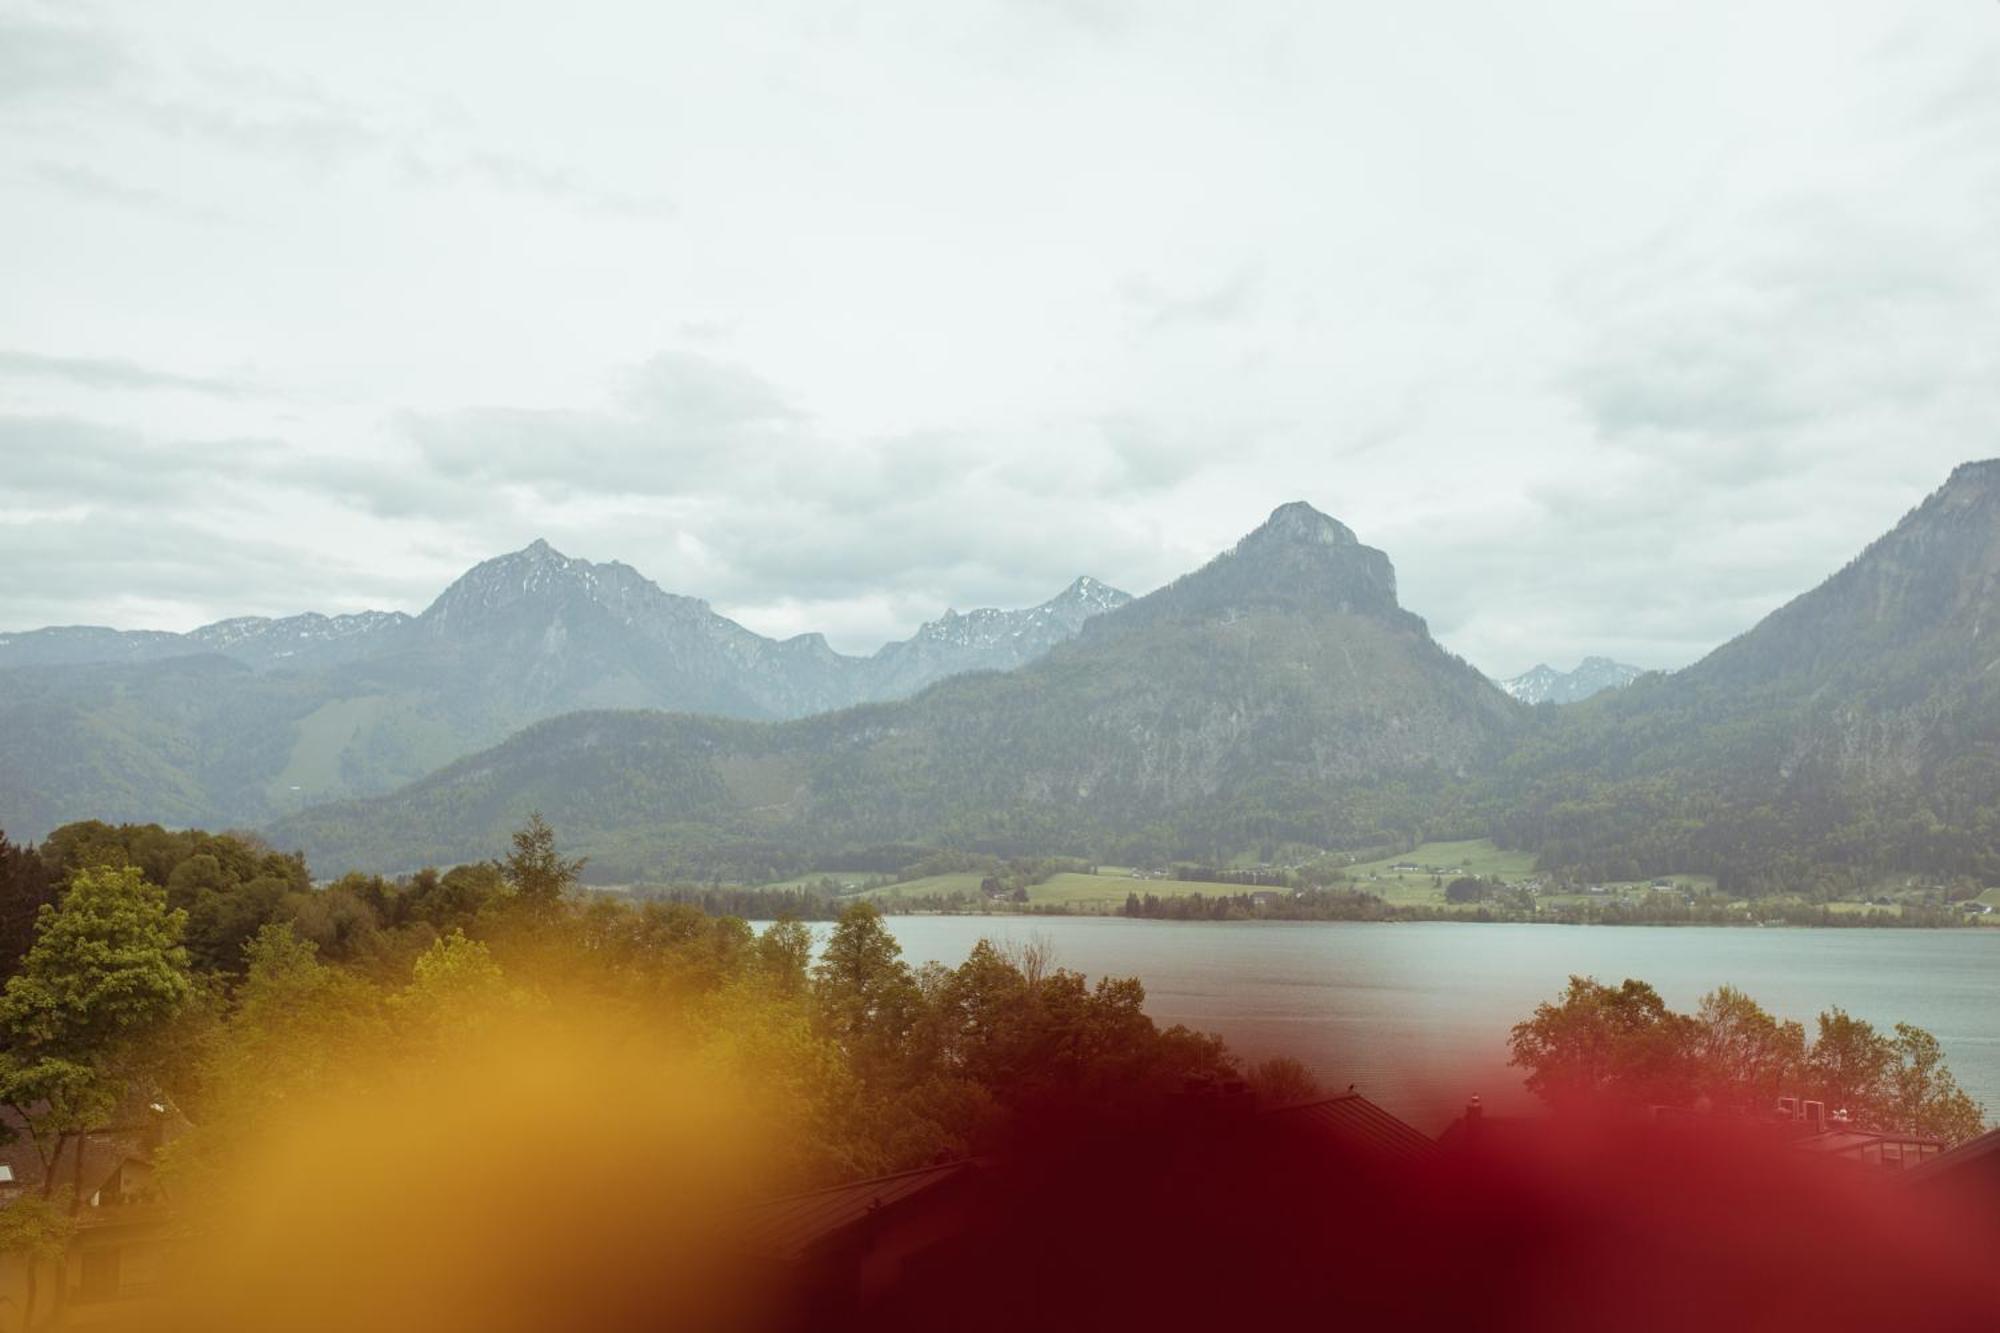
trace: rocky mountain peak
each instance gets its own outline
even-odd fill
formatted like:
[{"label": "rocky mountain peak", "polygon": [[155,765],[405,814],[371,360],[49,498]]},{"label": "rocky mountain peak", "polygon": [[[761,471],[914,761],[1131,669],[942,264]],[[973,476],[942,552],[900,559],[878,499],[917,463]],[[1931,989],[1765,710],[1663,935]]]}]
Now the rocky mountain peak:
[{"label": "rocky mountain peak", "polygon": [[1293,501],[1275,508],[1265,522],[1246,536],[1239,545],[1239,549],[1253,545],[1282,544],[1309,547],[1359,546],[1359,541],[1355,533],[1343,524],[1304,501]]},{"label": "rocky mountain peak", "polygon": [[540,537],[526,547],[480,562],[448,586],[422,615],[421,620],[433,626],[449,622],[461,623],[532,606],[588,601],[611,606],[627,600],[645,580],[628,567],[614,562],[602,565],[564,555]]},{"label": "rocky mountain peak", "polygon": [[1131,600],[1130,595],[1085,574],[1079,577],[1060,593],[1043,606],[1052,610],[1081,610],[1088,614],[1093,614],[1119,606]]}]

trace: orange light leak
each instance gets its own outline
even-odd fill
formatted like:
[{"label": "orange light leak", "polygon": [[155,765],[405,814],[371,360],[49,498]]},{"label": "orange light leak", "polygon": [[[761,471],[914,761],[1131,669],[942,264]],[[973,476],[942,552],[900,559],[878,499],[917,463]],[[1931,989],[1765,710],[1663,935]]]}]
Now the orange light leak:
[{"label": "orange light leak", "polygon": [[718,1070],[687,1054],[621,1031],[579,1022],[490,1035],[429,1066],[385,1071],[373,1096],[304,1104],[229,1162],[208,1207],[195,1215],[186,1265],[165,1314],[149,1311],[139,1326],[180,1330],[406,1331],[751,1327],[760,1324],[767,1283],[745,1270],[721,1220],[765,1189],[764,1119]]}]

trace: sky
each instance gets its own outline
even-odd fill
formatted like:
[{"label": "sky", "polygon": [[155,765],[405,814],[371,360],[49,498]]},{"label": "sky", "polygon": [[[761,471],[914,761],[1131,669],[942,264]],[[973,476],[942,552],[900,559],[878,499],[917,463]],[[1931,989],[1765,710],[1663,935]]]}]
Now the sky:
[{"label": "sky", "polygon": [[865,652],[950,608],[1039,603],[1083,573],[1141,594],[1223,550],[1282,502],[1307,499],[1392,556],[1404,600],[1447,646],[1495,676],[1599,653],[1653,669],[1685,665],[1834,571],[1967,460],[2000,454],[2000,6],[1988,0],[1437,4],[992,0],[300,4],[279,0],[0,0],[0,630],[77,623],[183,630],[227,615],[420,608],[469,564],[544,537],[571,556],[622,561],[768,635],[823,630],[838,648]]}]

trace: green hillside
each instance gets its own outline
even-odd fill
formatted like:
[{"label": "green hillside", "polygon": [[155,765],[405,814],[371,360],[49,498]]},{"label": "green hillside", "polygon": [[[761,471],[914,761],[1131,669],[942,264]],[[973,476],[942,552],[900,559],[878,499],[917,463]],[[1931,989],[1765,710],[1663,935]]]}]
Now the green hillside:
[{"label": "green hillside", "polygon": [[305,847],[317,866],[398,868],[477,855],[538,808],[611,875],[647,880],[706,873],[773,879],[802,873],[844,849],[905,841],[1009,855],[1054,854],[1125,863],[1224,862],[1237,851],[1294,843],[1331,847],[1403,841],[1427,810],[1444,806],[1498,758],[1528,712],[1431,639],[1421,620],[1396,606],[1388,561],[1338,524],[1302,506],[1286,506],[1231,552],[1165,589],[1091,620],[1079,637],[1016,672],[951,678],[913,699],[768,726],[662,714],[576,714],[541,724],[384,799],[323,807],[274,826],[280,845]]}]

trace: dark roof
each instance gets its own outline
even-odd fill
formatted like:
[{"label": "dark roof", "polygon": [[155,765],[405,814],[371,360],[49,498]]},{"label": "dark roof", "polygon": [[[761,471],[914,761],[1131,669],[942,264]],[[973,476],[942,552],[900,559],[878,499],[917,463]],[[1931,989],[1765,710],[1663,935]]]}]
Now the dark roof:
[{"label": "dark roof", "polygon": [[967,1159],[849,1183],[808,1193],[781,1197],[751,1209],[745,1231],[753,1247],[790,1260],[799,1257],[815,1245],[883,1209],[902,1204],[969,1170],[974,1164]]},{"label": "dark roof", "polygon": [[1437,1153],[1437,1145],[1432,1140],[1356,1092],[1281,1108],[1266,1113],[1267,1122],[1278,1128],[1325,1135],[1343,1145],[1380,1159],[1394,1161],[1427,1159]]},{"label": "dark roof", "polygon": [[186,1125],[177,1113],[138,1105],[120,1107],[120,1120],[102,1129],[66,1138],[53,1164],[45,1168],[41,1153],[27,1135],[27,1121],[14,1107],[0,1107],[0,1124],[13,1138],[0,1146],[0,1166],[4,1166],[12,1179],[0,1183],[0,1204],[23,1193],[40,1192],[46,1176],[52,1175],[56,1187],[75,1185],[84,1200],[100,1189],[126,1161],[152,1162],[152,1150]]},{"label": "dark roof", "polygon": [[1968,1141],[1934,1159],[1923,1163],[1906,1174],[1905,1179],[1913,1183],[1956,1175],[1966,1168],[1984,1163],[2000,1151],[2000,1129],[1995,1129]]},{"label": "dark roof", "polygon": [[1924,1135],[1895,1133],[1849,1128],[1840,1128],[1803,1136],[1792,1141],[1793,1146],[1801,1150],[1837,1155],[1847,1154],[1885,1143],[1907,1144],[1914,1143],[1942,1146],[1937,1139]]}]

